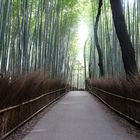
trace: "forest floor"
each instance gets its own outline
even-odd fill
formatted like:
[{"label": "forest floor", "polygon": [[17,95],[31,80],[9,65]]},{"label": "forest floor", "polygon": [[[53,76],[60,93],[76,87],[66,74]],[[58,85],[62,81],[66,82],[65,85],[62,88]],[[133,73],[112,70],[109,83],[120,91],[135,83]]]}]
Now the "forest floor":
[{"label": "forest floor", "polygon": [[[49,109],[45,110],[39,118],[38,116],[37,122],[35,118],[35,125],[33,126],[29,123],[28,127],[32,126],[25,135],[24,131],[27,131],[26,127],[24,125],[22,129],[22,131],[18,134],[17,138],[16,135],[14,139],[19,140],[74,140],[127,140],[136,140],[140,139],[140,134],[136,127],[131,124],[127,121],[117,115],[109,109],[96,98],[88,93],[89,92],[77,91],[73,91],[75,92],[70,92],[66,95],[58,102]],[[24,138],[19,137],[19,134],[20,135],[24,135]],[[13,138],[13,137],[8,139],[8,140],[13,139]]]}]

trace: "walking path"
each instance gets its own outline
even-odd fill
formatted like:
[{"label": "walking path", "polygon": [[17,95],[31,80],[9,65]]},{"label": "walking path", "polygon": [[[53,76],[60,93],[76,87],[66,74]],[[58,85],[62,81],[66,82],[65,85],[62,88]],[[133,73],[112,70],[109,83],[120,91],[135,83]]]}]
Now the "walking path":
[{"label": "walking path", "polygon": [[[107,108],[94,97],[86,92],[80,91],[73,91],[75,92],[70,92],[51,109],[37,124],[33,129],[23,140],[136,140],[136,139],[132,134],[128,133],[127,129],[116,120],[108,110],[105,109]],[[117,118],[120,119],[120,117]]]}]

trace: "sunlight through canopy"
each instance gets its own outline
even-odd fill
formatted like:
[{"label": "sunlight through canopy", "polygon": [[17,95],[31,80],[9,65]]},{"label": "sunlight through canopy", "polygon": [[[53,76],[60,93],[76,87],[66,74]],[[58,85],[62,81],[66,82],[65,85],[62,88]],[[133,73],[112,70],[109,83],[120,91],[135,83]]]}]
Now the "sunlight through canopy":
[{"label": "sunlight through canopy", "polygon": [[128,2],[130,6],[134,6],[133,5],[135,1],[136,0],[126,0],[126,4]]},{"label": "sunlight through canopy", "polygon": [[82,21],[83,22],[80,22],[78,30],[78,36],[81,42],[84,43],[86,40],[88,36],[88,27],[86,23]]},{"label": "sunlight through canopy", "polygon": [[88,37],[89,33],[89,29],[87,23],[83,21],[82,21],[79,23],[78,32],[79,46],[79,48],[78,46],[79,52],[77,58],[79,61],[83,61],[83,57],[84,45]]}]

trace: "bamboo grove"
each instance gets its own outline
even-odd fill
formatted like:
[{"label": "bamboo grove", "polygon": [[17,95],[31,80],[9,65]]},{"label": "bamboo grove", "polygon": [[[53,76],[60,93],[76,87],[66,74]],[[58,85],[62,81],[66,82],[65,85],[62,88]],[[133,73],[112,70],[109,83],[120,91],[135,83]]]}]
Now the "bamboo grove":
[{"label": "bamboo grove", "polygon": [[[74,3],[75,2],[68,2],[65,0],[1,0],[0,3],[0,69],[2,73],[28,73],[33,72],[39,69],[43,69],[45,71],[49,71],[51,77],[60,77],[58,76],[68,77],[69,61],[70,57],[69,57],[69,49],[68,47],[70,39],[71,34],[70,29],[71,24],[73,23],[73,19],[71,17],[71,9]],[[67,13],[67,9],[69,9],[69,13]]]},{"label": "bamboo grove", "polygon": [[[105,75],[107,78],[109,76],[122,75],[125,73],[122,58],[121,50],[119,46],[120,46],[116,33],[113,21],[113,17],[112,16],[110,2],[105,0],[102,0],[103,4],[101,10],[101,14],[99,20],[98,31],[98,35],[99,43],[103,57],[103,64]],[[123,11],[125,16],[125,21],[130,38],[135,51],[136,61],[139,69],[140,66],[140,41],[139,43],[140,37],[140,31],[139,33],[140,27],[140,1],[138,0],[122,0]],[[94,38],[94,27],[96,16],[98,9],[98,1],[92,1],[92,7],[91,7],[93,15],[91,19],[92,23],[93,31],[91,32],[92,40],[93,41],[89,41],[91,45],[89,45],[90,47],[91,54],[88,60],[89,60],[89,68],[91,72],[92,70],[92,77],[97,77],[100,75],[99,72],[99,68],[98,66],[99,60]],[[96,12],[94,12],[95,10],[96,8]]]},{"label": "bamboo grove", "polygon": [[[80,64],[76,59],[76,54],[80,51],[75,48],[78,46],[77,41],[77,33],[78,23],[81,20],[85,20],[89,28],[89,35],[83,50],[86,64],[85,70],[85,74],[82,72],[85,77],[99,77],[99,67],[98,65],[99,61],[98,54],[96,46],[94,30],[94,26],[96,21],[96,17],[98,9],[98,0],[1,0],[0,3],[0,69],[1,73],[30,73],[40,69],[45,72],[49,72],[51,78],[62,77],[70,82],[75,81],[80,78],[77,77],[78,72],[74,74],[75,67],[82,68],[84,64]],[[109,0],[102,0],[103,4],[101,10],[101,14],[99,18],[98,29],[97,33],[99,44],[100,45],[103,59],[103,63],[104,73],[106,77],[111,76],[117,75],[125,73],[123,64],[121,51],[119,42],[116,33],[112,16],[110,2]],[[133,46],[135,50],[136,61],[139,69],[140,65],[139,61],[140,57],[140,31],[139,33],[140,25],[140,0],[121,0],[125,17],[125,21],[127,25],[127,29]],[[78,62],[78,66],[76,66]]]}]

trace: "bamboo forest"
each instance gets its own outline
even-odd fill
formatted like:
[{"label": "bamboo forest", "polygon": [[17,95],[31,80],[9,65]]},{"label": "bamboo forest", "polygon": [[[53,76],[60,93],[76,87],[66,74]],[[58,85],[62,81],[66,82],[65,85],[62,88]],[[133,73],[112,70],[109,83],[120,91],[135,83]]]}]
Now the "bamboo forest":
[{"label": "bamboo forest", "polygon": [[[50,104],[65,94],[70,91],[86,91],[92,94],[93,93],[98,98],[131,120],[140,125],[140,116],[139,112],[140,106],[140,78],[139,74],[140,70],[140,0],[0,0],[0,139],[4,139],[15,130],[15,128],[27,120],[37,112],[46,106]],[[7,114],[7,119],[5,119]]]}]

